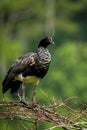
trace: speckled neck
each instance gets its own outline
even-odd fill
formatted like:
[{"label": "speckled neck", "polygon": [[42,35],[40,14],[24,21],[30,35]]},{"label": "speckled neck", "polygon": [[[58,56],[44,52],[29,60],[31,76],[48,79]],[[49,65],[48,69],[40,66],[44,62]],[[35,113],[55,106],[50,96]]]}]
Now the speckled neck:
[{"label": "speckled neck", "polygon": [[51,59],[51,55],[48,49],[43,47],[39,47],[38,50],[37,54],[38,54],[39,59],[39,63],[43,64],[47,64],[50,63]]}]

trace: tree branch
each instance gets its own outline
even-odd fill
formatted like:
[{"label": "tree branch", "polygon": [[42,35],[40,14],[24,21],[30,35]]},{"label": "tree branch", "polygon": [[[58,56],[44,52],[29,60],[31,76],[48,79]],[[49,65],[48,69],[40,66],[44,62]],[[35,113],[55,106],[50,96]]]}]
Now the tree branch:
[{"label": "tree branch", "polygon": [[[9,119],[14,120],[14,119],[26,121],[30,123],[31,123],[35,124],[36,128],[35,129],[37,130],[37,125],[39,121],[42,122],[51,124],[52,127],[48,129],[50,130],[53,129],[57,127],[60,127],[65,130],[70,130],[74,128],[74,129],[79,130],[83,130],[84,123],[86,126],[87,124],[87,122],[83,121],[82,121],[85,117],[86,119],[87,111],[82,111],[82,113],[74,110],[68,106],[64,103],[62,101],[61,105],[56,103],[50,106],[49,106],[38,104],[33,105],[33,104],[21,102],[10,102],[4,101],[6,102],[0,102],[0,117],[1,121],[3,119]],[[61,107],[61,106],[65,108],[67,108],[68,113],[64,115],[65,114],[59,113],[61,112],[57,109],[60,107]],[[47,128],[46,130],[48,130]]]}]

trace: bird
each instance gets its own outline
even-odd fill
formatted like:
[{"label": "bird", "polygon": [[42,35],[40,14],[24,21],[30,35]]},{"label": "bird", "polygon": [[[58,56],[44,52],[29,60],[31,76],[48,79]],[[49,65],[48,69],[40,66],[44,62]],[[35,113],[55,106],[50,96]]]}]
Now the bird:
[{"label": "bird", "polygon": [[27,53],[22,56],[18,57],[15,61],[11,66],[8,71],[7,74],[4,79],[2,83],[2,92],[3,94],[7,92],[9,89],[11,94],[12,92],[12,94],[16,92],[17,92],[21,85],[22,87],[22,91],[23,91],[22,95],[22,99],[20,99],[24,101],[26,100],[25,98],[25,94],[26,88],[25,83],[32,83],[34,86],[33,94],[32,98],[32,102],[35,103],[36,101],[36,88],[39,83],[40,80],[47,74],[51,61],[51,55],[48,49],[47,50],[48,45],[54,44],[54,42],[52,38],[53,37],[47,36],[45,37],[41,40],[40,41],[37,48],[37,51],[33,52],[31,52]]}]

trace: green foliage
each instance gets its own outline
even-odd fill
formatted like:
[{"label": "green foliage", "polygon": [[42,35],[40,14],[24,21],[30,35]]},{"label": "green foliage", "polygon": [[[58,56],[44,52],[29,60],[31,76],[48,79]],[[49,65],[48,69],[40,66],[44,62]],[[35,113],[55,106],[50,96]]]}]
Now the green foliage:
[{"label": "green foliage", "polygon": [[17,41],[13,41],[6,39],[8,40],[5,40],[1,41],[0,45],[1,53],[0,51],[1,55],[1,59],[4,60],[3,58],[4,58],[8,59],[8,63],[11,62],[13,61],[11,60],[13,60],[18,57],[18,56],[20,53],[21,49],[20,45]]}]

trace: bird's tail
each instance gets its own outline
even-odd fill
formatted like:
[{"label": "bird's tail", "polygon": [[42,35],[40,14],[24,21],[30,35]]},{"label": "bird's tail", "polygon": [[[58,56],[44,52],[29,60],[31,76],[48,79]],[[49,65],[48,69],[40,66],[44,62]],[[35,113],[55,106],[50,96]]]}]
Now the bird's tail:
[{"label": "bird's tail", "polygon": [[2,90],[3,94],[10,89],[11,94],[12,93],[16,92],[19,88],[22,82],[17,80],[10,80],[12,79],[8,80],[8,78],[5,78],[3,82],[2,83]]}]

